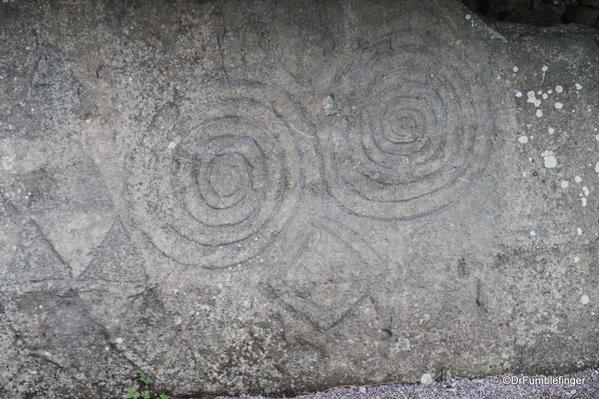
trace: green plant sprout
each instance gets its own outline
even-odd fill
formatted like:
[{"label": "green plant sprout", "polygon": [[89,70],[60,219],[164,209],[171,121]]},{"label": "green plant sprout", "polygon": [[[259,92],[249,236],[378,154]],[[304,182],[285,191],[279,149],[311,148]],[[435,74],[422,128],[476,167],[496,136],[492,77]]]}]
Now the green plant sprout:
[{"label": "green plant sprout", "polygon": [[126,394],[128,399],[171,399],[171,397],[164,393],[159,394],[151,391],[148,386],[153,385],[154,381],[151,377],[141,372],[137,379],[143,385],[144,389],[140,391],[141,387],[127,387]]}]

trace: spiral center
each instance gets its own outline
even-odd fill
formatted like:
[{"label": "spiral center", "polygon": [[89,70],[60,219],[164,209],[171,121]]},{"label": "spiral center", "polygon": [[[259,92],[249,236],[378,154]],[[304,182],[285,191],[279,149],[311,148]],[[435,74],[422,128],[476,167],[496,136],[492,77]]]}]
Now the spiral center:
[{"label": "spiral center", "polygon": [[407,116],[400,116],[394,118],[391,122],[392,127],[390,141],[399,144],[407,144],[416,141],[417,137],[416,131],[417,127],[416,121],[412,118]]},{"label": "spiral center", "polygon": [[221,197],[228,197],[236,193],[242,185],[243,165],[240,163],[244,161],[240,156],[236,156],[232,154],[226,154],[215,157],[211,160],[208,171],[209,179],[209,183],[216,194]]}]

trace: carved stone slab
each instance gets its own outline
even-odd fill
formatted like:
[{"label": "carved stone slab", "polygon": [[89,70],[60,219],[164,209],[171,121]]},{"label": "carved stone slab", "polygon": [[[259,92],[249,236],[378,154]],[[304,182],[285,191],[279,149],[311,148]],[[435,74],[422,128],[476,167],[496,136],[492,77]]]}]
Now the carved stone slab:
[{"label": "carved stone slab", "polygon": [[514,372],[553,374],[597,366],[599,294],[599,31],[572,25],[541,28],[486,22],[454,1],[207,1],[85,2],[76,1],[0,3],[0,398],[120,397],[140,371],[154,378],[157,390],[183,396],[247,393],[283,395],[347,384],[420,381],[422,375],[471,377]]}]

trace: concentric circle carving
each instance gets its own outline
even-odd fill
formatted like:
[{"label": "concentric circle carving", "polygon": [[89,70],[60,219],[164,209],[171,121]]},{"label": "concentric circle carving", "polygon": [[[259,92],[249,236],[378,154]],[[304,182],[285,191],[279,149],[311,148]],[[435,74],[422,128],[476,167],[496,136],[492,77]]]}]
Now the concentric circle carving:
[{"label": "concentric circle carving", "polygon": [[408,219],[435,211],[459,199],[484,167],[490,147],[489,122],[490,118],[487,114],[487,100],[469,60],[457,50],[447,47],[425,46],[420,40],[411,38],[403,45],[373,52],[339,72],[331,90],[344,106],[348,122],[346,128],[337,128],[320,135],[327,184],[331,193],[344,208],[357,215],[385,219]]},{"label": "concentric circle carving", "polygon": [[246,84],[241,86],[227,86],[209,87],[198,90],[198,95],[184,100],[174,109],[159,115],[130,158],[127,182],[127,196],[132,221],[151,243],[164,254],[182,264],[209,267],[224,267],[238,264],[261,254],[279,235],[293,216],[297,202],[302,196],[303,185],[302,156],[295,139],[297,129],[308,129],[300,108],[283,94],[258,84]]}]

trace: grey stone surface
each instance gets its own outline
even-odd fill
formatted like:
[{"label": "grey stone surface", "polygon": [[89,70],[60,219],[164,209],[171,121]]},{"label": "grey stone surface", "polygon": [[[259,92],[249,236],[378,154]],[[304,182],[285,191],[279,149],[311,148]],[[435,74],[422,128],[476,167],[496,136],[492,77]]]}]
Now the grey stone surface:
[{"label": "grey stone surface", "polygon": [[338,385],[421,381],[422,374],[473,377],[504,373],[564,373],[598,366],[599,340],[599,31],[574,25],[541,29],[515,25],[488,25],[458,2],[388,1],[216,1],[66,2],[18,1],[0,5],[0,392],[2,398],[120,397],[140,371],[155,377],[157,389],[179,395],[255,393],[273,395],[323,389]]}]

